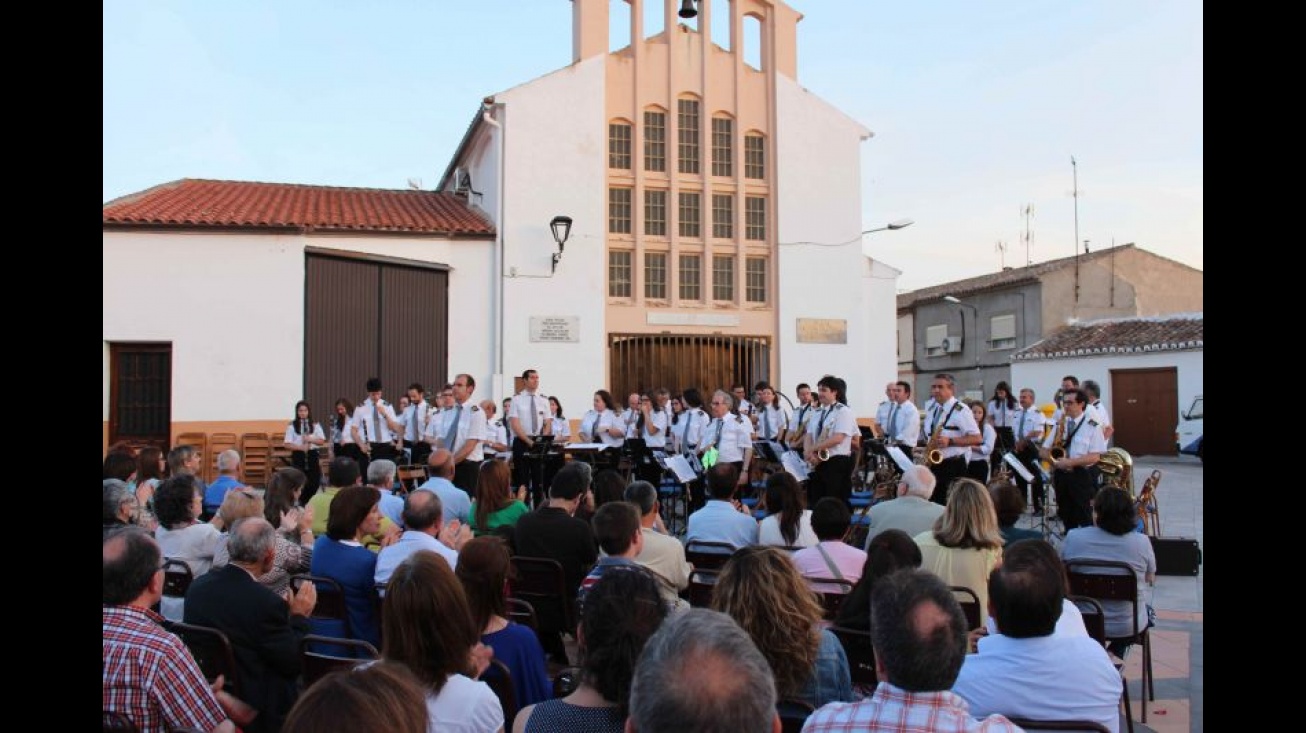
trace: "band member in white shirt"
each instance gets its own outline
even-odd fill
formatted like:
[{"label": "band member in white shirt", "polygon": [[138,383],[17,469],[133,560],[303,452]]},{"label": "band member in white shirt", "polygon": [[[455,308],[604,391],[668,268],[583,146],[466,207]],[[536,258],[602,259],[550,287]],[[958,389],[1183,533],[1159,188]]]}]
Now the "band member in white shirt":
[{"label": "band member in white shirt", "polygon": [[410,450],[410,462],[414,465],[425,466],[430,452],[430,445],[425,442],[424,438],[431,407],[426,403],[424,387],[420,383],[414,382],[408,386],[407,393],[409,404],[400,417],[403,427],[403,445]]},{"label": "band member in white shirt", "polygon": [[886,440],[903,448],[904,452],[910,455],[912,448],[916,446],[920,435],[920,413],[911,399],[911,384],[906,381],[895,382],[894,403],[889,412],[888,422],[883,425]]},{"label": "band member in white shirt", "polygon": [[538,392],[540,379],[537,370],[527,369],[522,373],[523,390],[512,398],[509,409],[505,414],[509,428],[513,436],[512,442],[514,486],[527,486],[538,505],[552,476],[543,475],[542,465],[537,464],[537,458],[529,452],[535,447],[535,436],[552,436],[552,422],[547,398]]},{"label": "band member in white shirt", "polygon": [[[371,460],[382,459],[395,460],[396,456],[394,445],[396,435],[402,434],[402,427],[391,405],[382,398],[383,387],[380,378],[372,377],[367,380],[366,387],[368,398],[355,409],[353,419],[354,439],[363,450],[369,464]],[[365,465],[360,464],[361,473],[366,476]]]},{"label": "band member in white shirt", "polygon": [[552,430],[556,442],[565,443],[571,436],[571,432],[569,422],[565,417],[564,412],[559,400],[556,396],[549,396],[550,413],[553,424]]},{"label": "band member in white shirt", "polygon": [[755,407],[746,398],[746,390],[743,384],[736,384],[731,388],[731,393],[736,406],[733,412],[746,418],[751,418]]},{"label": "band member in white shirt", "polygon": [[732,395],[722,390],[717,390],[712,397],[710,408],[714,417],[704,432],[704,436],[697,450],[700,455],[715,446],[718,452],[717,463],[732,463],[739,469],[738,484],[746,485],[748,481],[748,471],[752,456],[751,428],[748,420],[733,411],[734,399]]},{"label": "band member in white shirt", "polygon": [[624,421],[616,414],[614,401],[609,391],[601,389],[594,393],[593,408],[587,412],[580,425],[580,434],[583,441],[603,444],[605,448],[619,447],[624,443],[626,431]]},{"label": "band member in white shirt", "polygon": [[1013,450],[1016,438],[1012,429],[1018,408],[1017,398],[1011,392],[1009,385],[1006,381],[999,381],[995,388],[993,396],[986,406],[987,421],[996,431],[996,446],[991,453],[990,462],[994,472],[998,471],[1003,455]]},{"label": "band member in white shirt", "polygon": [[685,409],[673,427],[672,432],[676,444],[675,451],[682,454],[696,454],[698,446],[702,439],[703,431],[712,418],[703,410],[701,395],[697,388],[691,387],[684,390],[681,399]]},{"label": "band member in white shirt", "polygon": [[636,425],[640,412],[640,404],[641,394],[634,392],[629,395],[624,411],[620,412],[619,416],[623,422],[626,431],[625,438],[635,438],[639,437],[637,432]]},{"label": "band member in white shirt", "polygon": [[1110,442],[1114,429],[1105,406],[1100,400],[1101,390],[1099,384],[1094,380],[1083,380],[1081,389],[1086,393],[1089,403],[1087,411],[1103,428],[1104,437]]},{"label": "band member in white shirt", "polygon": [[896,403],[896,382],[889,382],[886,386],[885,391],[886,399],[882,401],[878,404],[874,418],[875,422],[880,428],[883,433],[887,434],[888,429],[887,426],[889,415],[893,407]]},{"label": "band member in white shirt", "polygon": [[968,477],[987,485],[990,473],[990,460],[995,448],[997,436],[996,429],[988,422],[984,404],[977,400],[967,400],[966,404],[971,411],[977,424],[981,427],[982,442],[970,448],[970,452],[968,456],[967,473]]},{"label": "band member in white shirt", "polygon": [[[666,451],[669,423],[669,391],[661,388],[641,397],[639,405],[640,412],[636,420],[635,428],[637,437],[645,441],[646,448]],[[662,468],[650,456],[641,456],[636,466],[635,472],[638,479],[647,481],[655,486],[659,485],[662,475]]]},{"label": "band member in white shirt", "polygon": [[[1022,388],[1019,392],[1019,409],[1014,416],[1013,431],[1016,439],[1015,452],[1018,459],[1034,476],[1032,487],[1026,495],[1030,497],[1027,501],[1033,508],[1034,514],[1042,514],[1045,488],[1043,484],[1042,472],[1037,464],[1039,455],[1039,447],[1044,436],[1047,419],[1035,404],[1035,391],[1028,388]],[[1015,481],[1023,492],[1031,484],[1017,473]]]},{"label": "band member in white shirt", "polygon": [[[939,504],[945,504],[949,487],[954,479],[965,476],[970,447],[982,443],[982,435],[971,411],[954,396],[955,378],[946,372],[935,375],[931,384],[931,394],[935,403],[926,415],[923,436],[927,443],[927,449],[936,448],[942,452],[942,462],[929,466],[936,478],[936,485],[931,500]],[[939,433],[936,444],[929,445],[930,437],[934,435],[937,428]]]},{"label": "band member in white shirt", "polygon": [[330,423],[332,458],[341,457],[349,457],[361,464],[365,461],[364,453],[355,442],[352,417],[355,409],[351,401],[342,397],[337,400],[334,405],[334,415]]},{"label": "band member in white shirt", "polygon": [[1078,527],[1092,525],[1091,503],[1096,489],[1088,469],[1095,466],[1101,454],[1107,450],[1102,428],[1094,418],[1086,413],[1087,397],[1081,389],[1073,388],[1063,393],[1064,422],[1061,427],[1061,444],[1065,451],[1064,457],[1053,460],[1050,451],[1057,441],[1057,429],[1050,430],[1040,457],[1052,461],[1055,469],[1052,477],[1058,505],[1058,512],[1067,531]]},{"label": "band member in white shirt", "polygon": [[793,416],[790,429],[786,431],[785,441],[790,449],[797,451],[800,455],[804,455],[804,449],[807,442],[807,432],[810,428],[809,420],[819,409],[808,383],[799,383],[795,390],[799,405]]},{"label": "band member in white shirt", "polygon": [[765,381],[756,383],[755,390],[759,396],[759,404],[754,412],[755,416],[755,433],[758,440],[767,441],[779,441],[787,427],[786,415],[780,407],[773,387]]},{"label": "band member in white shirt", "polygon": [[486,445],[490,436],[487,415],[483,407],[477,405],[472,399],[475,388],[475,380],[470,374],[458,374],[450,388],[452,407],[439,413],[438,419],[432,418],[428,422],[424,441],[430,449],[436,446],[451,451],[454,465],[453,483],[470,495],[474,494],[478,476],[479,465],[483,459]]},{"label": "band member in white shirt", "polygon": [[826,374],[818,383],[818,399],[821,409],[808,427],[812,442],[805,459],[814,469],[809,480],[808,492],[811,506],[824,497],[838,498],[847,505],[851,493],[852,455],[852,437],[859,433],[854,415],[847,405],[845,380]]},{"label": "band member in white shirt", "polygon": [[507,427],[502,418],[496,419],[496,406],[493,400],[482,400],[479,405],[487,421],[485,447],[489,453],[486,457],[491,457],[495,454],[509,451]]},{"label": "band member in white shirt", "polygon": [[292,465],[305,473],[307,480],[301,494],[301,501],[306,502],[317,490],[320,483],[320,447],[327,442],[321,425],[313,419],[310,406],[307,401],[301,400],[295,404],[295,419],[290,422],[284,435],[283,442],[291,451]]}]

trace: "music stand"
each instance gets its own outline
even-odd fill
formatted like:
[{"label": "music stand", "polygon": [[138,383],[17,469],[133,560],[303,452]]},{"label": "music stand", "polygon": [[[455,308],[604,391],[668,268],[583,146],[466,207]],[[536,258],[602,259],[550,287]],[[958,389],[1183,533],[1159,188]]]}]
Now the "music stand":
[{"label": "music stand", "polygon": [[544,472],[546,456],[552,451],[554,435],[535,435],[531,436],[532,444],[521,456],[529,461],[529,472],[532,482],[531,493],[534,505],[541,503],[546,489],[544,485]]},{"label": "music stand", "polygon": [[781,455],[784,451],[777,451],[776,449],[780,445],[772,441],[763,440],[753,441],[753,448],[755,455],[762,456],[768,463],[782,463]]}]

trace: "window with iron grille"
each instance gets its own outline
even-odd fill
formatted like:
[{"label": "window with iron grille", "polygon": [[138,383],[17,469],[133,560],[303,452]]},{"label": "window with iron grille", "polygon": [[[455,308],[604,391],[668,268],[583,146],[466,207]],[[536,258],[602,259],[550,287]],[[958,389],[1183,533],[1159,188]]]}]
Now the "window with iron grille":
[{"label": "window with iron grille", "polygon": [[763,257],[747,257],[746,262],[746,301],[752,303],[766,303],[767,283],[767,260]]},{"label": "window with iron grille", "polygon": [[652,299],[667,299],[667,254],[660,252],[646,252],[644,256],[645,278],[645,298]]},{"label": "window with iron grille", "polygon": [[734,196],[730,194],[712,194],[713,218],[713,237],[726,239],[733,238],[733,208]]},{"label": "window with iron grille", "polygon": [[609,187],[609,215],[608,232],[613,233],[621,233],[628,234],[632,232],[631,221],[631,215],[632,189],[623,187]]},{"label": "window with iron grille", "polygon": [[692,99],[679,99],[678,104],[678,169],[680,173],[696,174],[700,172],[699,112],[700,104],[698,100]]},{"label": "window with iron grille", "polygon": [[731,255],[713,255],[713,299],[719,301],[734,301],[734,283],[735,257]]},{"label": "window with iron grille", "polygon": [[609,280],[608,291],[609,297],[620,298],[632,298],[632,252],[628,250],[614,250],[609,252]]},{"label": "window with iron grille", "polygon": [[661,236],[667,236],[667,191],[660,189],[644,189],[644,235]]},{"label": "window with iron grille", "polygon": [[609,124],[609,167],[615,169],[631,169],[631,164],[632,146],[631,148],[632,134],[631,125],[627,123],[617,122]]},{"label": "window with iron grille", "polygon": [[729,177],[733,175],[733,120],[725,117],[713,117],[712,122],[712,175]]},{"label": "window with iron grille", "polygon": [[681,254],[679,258],[679,296],[681,300],[699,301],[702,297],[701,290],[701,255],[695,255]]},{"label": "window with iron grille", "polygon": [[666,113],[659,111],[644,111],[644,167],[646,171],[666,172]]},{"label": "window with iron grille", "polygon": [[701,192],[679,192],[679,235],[683,237],[702,238],[701,215]]},{"label": "window with iron grille", "polygon": [[745,200],[746,204],[745,237],[748,240],[764,241],[766,237],[766,198],[758,196],[747,196]]},{"label": "window with iron grille", "polygon": [[765,138],[760,135],[745,135],[744,141],[745,145],[745,177],[751,179],[763,179],[765,175]]}]

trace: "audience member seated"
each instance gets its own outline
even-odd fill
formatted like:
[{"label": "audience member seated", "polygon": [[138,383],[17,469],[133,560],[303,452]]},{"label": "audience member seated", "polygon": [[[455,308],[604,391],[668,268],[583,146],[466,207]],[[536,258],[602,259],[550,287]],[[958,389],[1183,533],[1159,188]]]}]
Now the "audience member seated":
[{"label": "audience member seated", "polygon": [[[842,645],[834,634],[822,627],[822,608],[786,552],[773,547],[751,546],[740,550],[726,563],[713,589],[711,607],[732,617],[751,638],[768,662],[775,678],[777,695],[781,698],[798,699],[817,707],[833,701],[849,701],[853,699],[850,668]],[[813,514],[819,515],[822,498]],[[826,497],[842,505],[841,500]]]},{"label": "audience member seated", "polygon": [[307,508],[312,511],[313,520],[311,528],[315,537],[321,537],[326,531],[327,523],[335,496],[343,488],[360,484],[361,476],[358,462],[347,456],[339,456],[331,460],[328,468],[327,485],[319,489],[308,501]]},{"label": "audience member seated", "polygon": [[766,481],[764,499],[767,515],[759,524],[758,544],[787,547],[799,547],[806,548],[815,546],[819,540],[812,528],[812,510],[805,508],[805,494],[792,474],[782,471],[771,475]]},{"label": "audience member seated", "polygon": [[311,528],[314,519],[312,509],[300,507],[298,503],[307,482],[307,475],[297,468],[287,467],[276,471],[269,481],[263,499],[264,506],[263,515],[269,523],[278,528],[277,555],[273,570],[258,580],[278,595],[283,595],[289,584],[289,575],[308,572],[311,567],[314,538]]},{"label": "audience member seated", "polygon": [[903,531],[898,529],[888,529],[876,535],[870,544],[861,576],[841,605],[835,626],[870,632],[870,597],[876,582],[899,569],[920,567],[922,560],[921,548]]},{"label": "audience member seated", "polygon": [[[848,581],[855,584],[861,576],[867,553],[842,541],[851,521],[851,513],[843,500],[833,497],[825,497],[817,501],[812,513],[812,527],[819,540],[817,545],[793,553],[792,559],[801,575],[807,578],[828,578]],[[813,583],[811,588],[819,592],[832,593],[845,593],[848,587],[830,583]]]},{"label": "audience member seated", "polygon": [[377,488],[381,495],[379,506],[383,516],[398,527],[403,528],[402,514],[404,507],[404,499],[394,493],[397,468],[395,462],[388,459],[378,459],[369,462],[367,470],[367,484]]},{"label": "audience member seated", "polygon": [[840,733],[854,730],[875,733],[897,733],[907,730],[951,732],[972,731],[1021,731],[1002,715],[991,715],[979,721],[972,717],[966,701],[951,691],[965,657],[968,640],[966,622],[962,609],[945,582],[929,571],[907,569],[880,579],[871,593],[872,639],[879,682],[872,697],[855,703],[834,703],[820,708],[809,717],[803,729],[806,733]]},{"label": "audience member seated", "polygon": [[480,629],[480,641],[493,650],[493,658],[503,662],[510,671],[518,708],[552,698],[552,687],[548,676],[545,653],[534,631],[507,618],[505,589],[511,577],[510,553],[504,540],[496,536],[471,539],[461,549],[455,574],[463,586],[475,627]]},{"label": "audience member seated", "polygon": [[614,501],[599,507],[592,521],[593,530],[602,552],[597,562],[581,582],[577,595],[577,610],[583,613],[583,604],[588,590],[611,569],[637,569],[642,572],[647,572],[635,559],[643,549],[643,536],[638,509],[631,503],[623,501]]},{"label": "audience member seated", "polygon": [[109,534],[118,529],[129,526],[136,526],[139,510],[135,493],[126,482],[120,479],[107,478],[102,480],[103,490],[103,539],[107,539]]},{"label": "audience member seated", "polygon": [[459,560],[458,549],[473,537],[469,528],[462,525],[456,520],[446,523],[443,519],[443,508],[439,496],[429,491],[414,492],[408,496],[405,502],[402,520],[407,528],[396,542],[381,550],[377,559],[374,579],[376,584],[383,584],[387,582],[398,565],[418,550],[428,550],[440,555],[454,570]]},{"label": "audience member seated", "polygon": [[899,481],[896,498],[878,503],[870,508],[868,514],[869,527],[867,535],[866,548],[877,534],[888,529],[898,529],[913,537],[932,528],[944,510],[944,506],[930,501],[937,479],[927,466],[915,465],[905,470]]},{"label": "audience member seated", "polygon": [[141,449],[137,456],[137,465],[135,477],[135,491],[139,507],[138,524],[152,532],[157,526],[157,521],[153,514],[152,505],[154,492],[165,476],[167,465],[162,449],[154,446],[148,446]]},{"label": "audience member seated", "polygon": [[426,689],[429,731],[457,730],[466,733],[494,733],[504,728],[504,714],[498,698],[488,686],[477,679],[489,665],[492,652],[481,643],[463,588],[446,561],[430,550],[419,550],[399,565],[387,583],[382,612],[385,631],[382,659],[402,664],[412,671]]},{"label": "audience member seated", "polygon": [[203,470],[203,456],[197,449],[189,445],[180,445],[170,450],[167,457],[168,471],[168,477],[174,477],[184,474],[194,476],[202,493],[207,489],[201,477]]},{"label": "audience member seated", "polygon": [[336,672],[319,679],[302,694],[284,723],[281,733],[318,733],[329,730],[356,731],[373,729],[383,720],[386,733],[425,733],[429,730],[425,691],[413,674],[404,666],[396,663],[380,662],[363,668]]},{"label": "audience member seated", "polygon": [[[164,555],[169,558],[183,561],[188,565],[194,578],[200,577],[211,568],[221,533],[217,528],[198,519],[202,509],[202,492],[194,477],[188,474],[179,474],[160,483],[155,495],[155,505],[159,526],[155,531],[155,536]],[[182,620],[185,599],[169,596],[162,599],[161,610],[163,617],[176,621]]]},{"label": "audience member seated", "polygon": [[[308,618],[316,604],[316,591],[311,583],[302,584],[298,592],[290,591],[286,599],[271,591],[258,580],[272,569],[276,556],[276,529],[257,512],[232,522],[227,545],[231,562],[194,581],[186,595],[185,622],[215,628],[223,632],[231,642],[239,675],[241,697],[259,712],[253,723],[242,730],[252,733],[276,733],[298,695],[297,679],[301,671],[300,643],[309,630]],[[249,490],[240,489],[229,493],[219,512],[225,511],[235,495]]]},{"label": "audience member seated", "polygon": [[[316,540],[311,565],[311,575],[331,578],[339,583],[343,591],[352,638],[362,639],[377,647],[381,644],[376,610],[375,568],[378,555],[366,549],[362,543],[364,536],[378,532],[381,518],[378,506],[379,494],[370,487],[356,485],[340,489],[333,497],[326,533]],[[333,619],[312,619],[313,634],[336,637],[348,637],[343,622]]]},{"label": "audience member seated", "polygon": [[1065,601],[1065,575],[1056,550],[1040,538],[1017,541],[1005,548],[1003,562],[989,577],[989,608],[997,630],[977,640],[977,653],[967,655],[952,691],[966,700],[975,716],[993,713],[1039,720],[1093,720],[1115,733],[1119,726],[1119,702],[1122,692],[1122,679],[1100,643],[1086,635],[1055,634]]},{"label": "audience member seated", "polygon": [[124,714],[141,733],[162,733],[183,727],[218,733],[231,733],[237,730],[225,708],[236,701],[225,692],[214,693],[183,641],[161,627],[162,618],[149,609],[161,599],[163,585],[162,554],[158,545],[143,528],[129,527],[113,532],[103,543],[102,648],[102,710]]},{"label": "audience member seated", "polygon": [[514,722],[513,733],[552,733],[558,731],[584,731],[588,733],[621,733],[625,722],[635,664],[644,646],[667,615],[667,606],[662,602],[656,582],[647,571],[617,570],[605,574],[589,591],[578,634],[581,671],[579,687],[566,697],[544,701],[521,709]]},{"label": "audience member seated", "polygon": [[216,514],[227,492],[245,485],[239,479],[239,473],[241,458],[240,453],[232,448],[219,454],[217,461],[219,476],[204,490],[203,513],[202,518],[207,521]]},{"label": "audience member seated", "polygon": [[428,458],[428,465],[430,469],[430,478],[416,489],[432,491],[440,497],[446,521],[457,520],[464,525],[470,525],[471,509],[471,500],[467,492],[452,483],[456,467],[452,459],[453,454],[445,448],[434,449]]},{"label": "audience member seated", "polygon": [[137,468],[137,458],[126,446],[112,448],[106,453],[102,467],[102,479],[115,479],[120,480],[131,485],[135,483]]},{"label": "audience member seated", "polygon": [[1043,539],[1042,533],[1038,530],[1015,527],[1016,523],[1022,516],[1026,506],[1023,493],[1015,484],[1005,481],[991,483],[989,489],[997,517],[1000,533],[1004,541],[1004,548],[1019,540],[1030,539]]},{"label": "audience member seated", "polygon": [[689,516],[684,540],[686,544],[694,540],[727,543],[737,548],[756,544],[758,539],[758,524],[746,507],[733,499],[739,479],[739,469],[730,463],[718,463],[708,470],[706,479],[709,502]]},{"label": "audience member seated", "polygon": [[675,538],[657,530],[660,508],[657,489],[648,481],[635,481],[626,489],[625,500],[635,505],[641,513],[640,523],[643,536],[643,547],[635,559],[657,577],[665,601],[676,610],[687,610],[689,603],[679,597],[679,593],[688,587],[692,567],[686,560],[684,546]]},{"label": "audience member seated", "polygon": [[913,538],[922,550],[921,568],[935,573],[948,585],[969,587],[978,596],[981,613],[988,607],[988,578],[991,571],[1001,561],[1003,541],[998,528],[996,515],[987,487],[972,479],[960,478],[954,480],[948,495],[945,510],[932,531],[923,532]]},{"label": "audience member seated", "polygon": [[[1075,528],[1067,534],[1059,552],[1064,560],[1113,560],[1127,563],[1135,572],[1138,588],[1138,627],[1140,631],[1148,627],[1157,565],[1154,550],[1148,536],[1134,530],[1136,515],[1132,500],[1123,489],[1107,487],[1098,491],[1092,503],[1094,526]],[[1133,635],[1132,604],[1128,601],[1102,601],[1109,651],[1123,657],[1130,645],[1125,640]],[[1085,568],[1081,572],[1114,572],[1110,569]]]},{"label": "audience member seated", "polygon": [[519,519],[531,510],[523,501],[526,494],[524,487],[520,488],[514,498],[511,486],[511,473],[506,461],[490,460],[482,463],[479,469],[475,498],[471,506],[471,526],[475,535],[480,536],[492,533],[502,527],[515,527]]},{"label": "audience member seated", "polygon": [[[266,573],[257,577],[257,581],[280,596],[288,587],[290,575],[310,572],[313,542],[310,527],[312,513],[299,513],[294,515],[283,515],[275,541],[275,555],[273,567]],[[235,522],[247,517],[264,517],[266,513],[264,500],[251,489],[243,488],[228,492],[212,524],[221,527],[232,527]],[[224,532],[214,553],[214,569],[226,565],[229,559],[227,544],[230,536],[228,532]],[[292,541],[288,536],[297,539]]]},{"label": "audience member seated", "polygon": [[712,731],[781,732],[781,723],[776,708],[776,694],[769,664],[746,633],[727,615],[707,609],[697,608],[666,620],[647,644],[639,659],[632,685],[627,733],[707,733]]}]

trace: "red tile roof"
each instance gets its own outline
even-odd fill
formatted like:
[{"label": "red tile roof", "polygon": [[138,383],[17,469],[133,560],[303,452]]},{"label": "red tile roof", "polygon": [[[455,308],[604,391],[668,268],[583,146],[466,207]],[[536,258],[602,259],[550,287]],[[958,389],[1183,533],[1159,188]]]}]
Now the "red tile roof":
[{"label": "red tile roof", "polygon": [[1115,354],[1147,353],[1163,351],[1203,350],[1203,313],[1187,313],[1164,316],[1105,319],[1074,324],[1012,355],[1013,362]]},{"label": "red tile roof", "polygon": [[181,179],[106,203],[103,208],[104,226],[192,227],[321,231],[396,232],[491,237],[495,227],[460,196],[435,191],[350,188],[257,182]]}]

